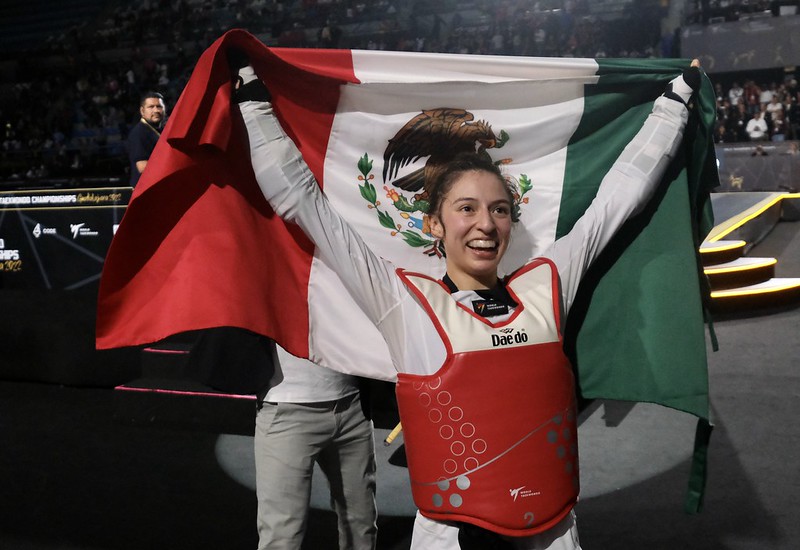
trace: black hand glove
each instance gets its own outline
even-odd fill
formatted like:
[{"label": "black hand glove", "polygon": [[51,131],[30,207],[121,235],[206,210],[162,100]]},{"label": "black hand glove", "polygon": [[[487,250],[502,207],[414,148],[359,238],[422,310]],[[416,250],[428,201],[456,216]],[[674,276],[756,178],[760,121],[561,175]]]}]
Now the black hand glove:
[{"label": "black hand glove", "polygon": [[271,95],[265,84],[258,78],[250,64],[248,57],[244,52],[235,48],[231,48],[227,50],[228,63],[232,74],[234,89],[234,96],[237,103],[241,103],[248,101],[271,102]]},{"label": "black hand glove", "polygon": [[681,75],[669,82],[663,95],[668,98],[675,100],[688,106],[689,102],[694,94],[700,89],[702,80],[701,69],[697,66],[691,66],[683,71]]},{"label": "black hand glove", "polygon": [[696,66],[691,66],[683,71],[682,77],[685,82],[691,87],[694,92],[696,92],[700,89],[702,77],[700,68]]}]

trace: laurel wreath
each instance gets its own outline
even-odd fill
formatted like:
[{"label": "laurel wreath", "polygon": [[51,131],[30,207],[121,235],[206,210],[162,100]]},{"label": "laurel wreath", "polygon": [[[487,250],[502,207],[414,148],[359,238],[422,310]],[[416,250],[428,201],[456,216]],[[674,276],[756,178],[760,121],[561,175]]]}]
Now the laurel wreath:
[{"label": "laurel wreath", "polygon": [[[377,190],[371,182],[374,178],[372,171],[373,162],[366,153],[358,160],[358,169],[361,174],[358,179],[362,183],[358,185],[361,195],[368,203],[369,208],[375,209],[380,225],[392,231],[392,236],[399,234],[411,247],[433,246],[436,242],[421,233],[403,228],[401,224],[396,223],[389,212],[380,208],[381,204],[377,197]],[[401,212],[401,217],[404,213],[420,211],[426,214],[428,205],[427,201],[421,200],[410,202],[402,195],[393,190],[392,198],[394,206]]]}]

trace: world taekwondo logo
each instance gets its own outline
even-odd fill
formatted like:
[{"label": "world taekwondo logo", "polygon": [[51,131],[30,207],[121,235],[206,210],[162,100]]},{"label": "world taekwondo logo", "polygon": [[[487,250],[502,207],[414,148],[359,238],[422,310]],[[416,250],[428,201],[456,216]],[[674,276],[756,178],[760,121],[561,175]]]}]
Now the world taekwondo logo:
[{"label": "world taekwondo logo", "polygon": [[528,497],[537,496],[541,494],[541,492],[528,489],[527,490],[525,485],[514,489],[509,489],[509,494],[513,501],[516,502],[518,498],[523,498],[523,499]]},{"label": "world taekwondo logo", "polygon": [[73,239],[77,239],[79,237],[91,237],[98,236],[98,232],[88,227],[87,228],[85,223],[81,223],[77,224],[70,224],[70,230]]}]

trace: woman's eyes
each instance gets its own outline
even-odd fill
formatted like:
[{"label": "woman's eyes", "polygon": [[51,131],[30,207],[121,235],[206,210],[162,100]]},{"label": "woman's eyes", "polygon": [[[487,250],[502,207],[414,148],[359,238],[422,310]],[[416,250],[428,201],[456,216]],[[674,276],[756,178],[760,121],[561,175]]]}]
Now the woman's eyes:
[{"label": "woman's eyes", "polygon": [[[510,207],[503,205],[505,206],[497,206],[492,208],[492,212],[499,215],[510,215]],[[477,210],[471,205],[463,205],[459,207],[459,212],[472,213]]]}]

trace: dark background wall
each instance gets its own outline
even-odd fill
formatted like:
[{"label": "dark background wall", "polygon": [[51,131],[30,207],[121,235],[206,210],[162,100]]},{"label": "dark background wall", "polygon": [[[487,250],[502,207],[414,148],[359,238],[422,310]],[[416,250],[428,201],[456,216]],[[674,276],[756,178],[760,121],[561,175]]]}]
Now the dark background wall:
[{"label": "dark background wall", "polygon": [[37,381],[74,385],[102,386],[115,385],[135,377],[138,370],[138,350],[116,350],[99,352],[94,349],[97,291],[106,253],[130,197],[131,188],[90,188],[69,186],[45,189],[28,189],[0,192],[0,312],[0,379]]}]

